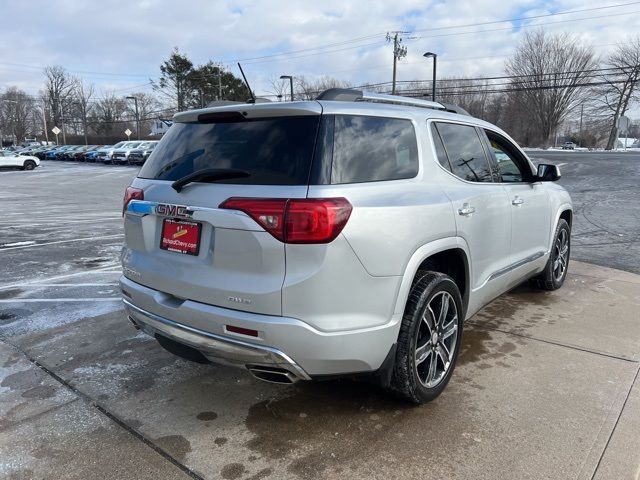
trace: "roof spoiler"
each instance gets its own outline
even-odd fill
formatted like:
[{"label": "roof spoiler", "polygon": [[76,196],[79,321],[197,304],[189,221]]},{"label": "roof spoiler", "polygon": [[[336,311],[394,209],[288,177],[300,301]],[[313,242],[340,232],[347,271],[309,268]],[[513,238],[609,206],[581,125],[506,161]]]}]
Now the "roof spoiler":
[{"label": "roof spoiler", "polygon": [[335,101],[346,101],[350,102],[365,101],[403,105],[434,109],[465,115],[470,114],[460,107],[452,104],[437,102],[416,98],[396,95],[382,94],[353,89],[337,88],[333,88],[324,91],[317,96],[316,100]]}]

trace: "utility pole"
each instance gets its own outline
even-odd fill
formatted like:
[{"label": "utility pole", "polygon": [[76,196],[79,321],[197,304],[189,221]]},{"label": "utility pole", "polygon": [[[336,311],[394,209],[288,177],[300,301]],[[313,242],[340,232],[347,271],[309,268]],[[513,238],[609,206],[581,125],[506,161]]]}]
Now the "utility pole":
[{"label": "utility pole", "polygon": [[582,147],[582,142],[583,122],[583,115],[584,103],[582,103],[581,106],[580,118],[579,135],[579,147]]},{"label": "utility pole", "polygon": [[392,94],[396,94],[396,83],[397,61],[407,55],[407,49],[402,43],[402,39],[399,35],[407,32],[395,31],[393,32],[387,32],[386,37],[387,42],[393,41],[393,62],[392,85]]},{"label": "utility pole", "polygon": [[128,96],[125,98],[129,99],[134,100],[135,108],[136,126],[136,130],[137,140],[140,140],[140,124],[139,117],[138,102],[138,98],[134,96]]},{"label": "utility pole", "polygon": [[46,118],[47,113],[46,110],[46,102],[44,98],[42,98],[42,108],[43,118],[44,132],[47,146],[49,142],[47,123]]},{"label": "utility pole", "polygon": [[222,100],[222,80],[221,82],[222,74],[222,64],[218,64],[218,86],[219,92],[218,99],[221,100]]}]

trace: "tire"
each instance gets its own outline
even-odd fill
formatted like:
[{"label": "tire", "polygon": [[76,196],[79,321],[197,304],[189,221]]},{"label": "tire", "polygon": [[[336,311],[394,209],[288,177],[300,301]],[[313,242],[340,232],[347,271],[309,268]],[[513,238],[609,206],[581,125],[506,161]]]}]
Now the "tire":
[{"label": "tire", "polygon": [[553,291],[559,289],[565,281],[569,263],[570,253],[570,246],[571,232],[568,224],[565,219],[560,219],[555,232],[553,245],[549,259],[542,273],[532,280],[533,285],[543,290]]},{"label": "tire", "polygon": [[23,170],[31,170],[35,169],[37,165],[36,164],[33,160],[28,160],[26,161],[25,161],[23,166]]},{"label": "tire", "polygon": [[[462,327],[464,316],[461,294],[454,280],[447,275],[435,272],[425,272],[423,276],[413,284],[407,303],[398,338],[395,363],[390,387],[402,398],[417,404],[429,402],[439,396],[448,383],[454,370],[462,337]],[[441,307],[446,300],[447,310],[443,312]],[[440,320],[444,312],[444,321]]]}]

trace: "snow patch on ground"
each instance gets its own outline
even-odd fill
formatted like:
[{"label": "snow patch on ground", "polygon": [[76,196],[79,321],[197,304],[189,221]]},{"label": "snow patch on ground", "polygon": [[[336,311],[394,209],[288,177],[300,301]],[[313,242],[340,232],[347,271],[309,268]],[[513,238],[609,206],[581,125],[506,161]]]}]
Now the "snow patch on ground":
[{"label": "snow patch on ground", "polygon": [[15,242],[11,243],[0,244],[0,247],[12,247],[21,246],[32,245],[36,243],[35,241],[23,241],[19,242]]},{"label": "snow patch on ground", "polygon": [[74,304],[72,301],[58,304],[52,303],[21,303],[17,302],[7,306],[0,307],[0,312],[12,313],[15,309],[17,319],[4,325],[0,321],[0,336],[6,336],[16,335],[55,328],[77,321],[84,318],[94,317],[114,312],[122,309],[122,305],[119,301]]}]

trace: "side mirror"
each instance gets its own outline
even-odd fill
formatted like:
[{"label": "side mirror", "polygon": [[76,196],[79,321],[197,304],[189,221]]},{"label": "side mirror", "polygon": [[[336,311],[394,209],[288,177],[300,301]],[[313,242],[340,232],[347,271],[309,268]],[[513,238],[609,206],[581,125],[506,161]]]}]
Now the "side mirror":
[{"label": "side mirror", "polygon": [[561,173],[559,168],[557,165],[547,164],[540,164],[537,168],[536,181],[558,181],[561,177]]}]

